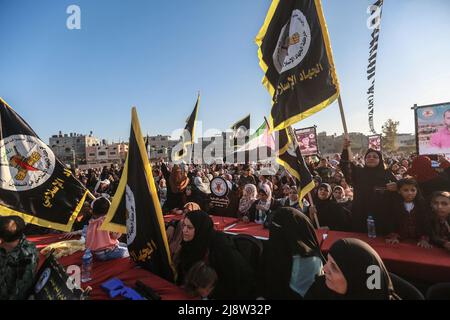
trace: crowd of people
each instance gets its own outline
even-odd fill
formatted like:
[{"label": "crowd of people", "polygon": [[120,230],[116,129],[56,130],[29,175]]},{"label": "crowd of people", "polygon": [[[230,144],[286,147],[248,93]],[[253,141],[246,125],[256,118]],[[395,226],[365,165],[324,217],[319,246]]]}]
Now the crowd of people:
[{"label": "crowd of people", "polygon": [[[262,164],[173,165],[159,161],[152,162],[153,176],[163,214],[184,215],[181,219],[166,224],[170,253],[178,274],[176,283],[194,296],[213,299],[254,299],[261,297],[268,299],[398,299],[390,274],[375,250],[361,240],[343,239],[335,242],[325,257],[322,252],[314,229],[321,228],[330,230],[368,233],[367,221],[370,216],[375,222],[377,235],[385,238],[387,245],[413,239],[422,248],[440,247],[450,252],[450,163],[441,156],[439,168],[434,168],[430,159],[424,155],[401,158],[370,149],[360,158],[353,157],[349,149],[350,141],[345,140],[342,154],[318,159],[307,158],[306,163],[313,176],[315,187],[306,198],[300,200],[295,180],[282,168],[272,175],[266,175],[268,169]],[[98,170],[77,171],[76,175],[97,199],[84,205],[68,238],[79,233],[87,225],[86,247],[91,249],[97,259],[104,260],[128,257],[127,246],[121,242],[123,235],[98,229],[104,219],[120,180],[121,170],[115,165]],[[26,287],[36,265],[37,256],[33,245],[24,238],[30,232],[20,218],[4,217],[0,219],[0,299],[26,298]],[[254,263],[238,249],[245,242],[251,250],[258,246],[251,237],[235,239],[215,229],[210,215],[233,216],[246,223],[257,222],[269,230],[269,239],[264,245],[261,260]],[[227,208],[214,207],[210,201],[210,181],[216,177],[222,177],[227,182],[229,203]],[[381,287],[375,290],[366,287],[367,269],[371,265],[379,266],[382,276]],[[14,280],[20,278],[24,286],[17,287]]]}]

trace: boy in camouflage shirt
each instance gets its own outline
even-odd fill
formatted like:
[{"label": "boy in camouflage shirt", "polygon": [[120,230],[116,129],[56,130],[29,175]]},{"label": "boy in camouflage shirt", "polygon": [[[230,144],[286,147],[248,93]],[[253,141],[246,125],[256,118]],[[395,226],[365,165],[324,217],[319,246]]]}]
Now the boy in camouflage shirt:
[{"label": "boy in camouflage shirt", "polygon": [[26,240],[23,231],[25,224],[21,218],[16,216],[10,216],[6,217],[0,217],[0,300],[16,300],[27,299],[31,292],[30,291],[33,285],[38,259],[38,254],[35,245]]}]

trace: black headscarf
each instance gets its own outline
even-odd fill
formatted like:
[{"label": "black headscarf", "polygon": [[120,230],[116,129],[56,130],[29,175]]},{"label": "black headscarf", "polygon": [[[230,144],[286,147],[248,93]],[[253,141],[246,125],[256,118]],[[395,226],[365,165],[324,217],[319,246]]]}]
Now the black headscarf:
[{"label": "black headscarf", "polygon": [[379,158],[379,162],[377,166],[372,168],[368,167],[365,164],[364,169],[370,179],[377,180],[382,179],[385,177],[386,173],[386,169],[384,163],[383,156],[381,152],[373,149],[368,149],[364,157],[365,160],[367,156],[370,153],[375,153],[377,154]]},{"label": "black headscarf", "polygon": [[214,226],[213,222],[207,213],[203,211],[199,210],[188,212],[185,217],[189,219],[195,229],[194,237],[191,241],[185,242],[184,240],[181,242],[180,261],[178,265],[179,277],[178,281],[182,281],[183,277],[195,263],[205,258],[214,232]]},{"label": "black headscarf", "polygon": [[290,207],[282,207],[275,212],[270,229],[269,241],[277,243],[277,245],[287,247],[291,255],[298,255],[305,257],[317,256],[325,263],[325,259],[320,250],[315,230],[308,217],[298,210]]},{"label": "black headscarf", "polygon": [[326,188],[329,194],[328,198],[323,200],[319,198],[318,193],[313,196],[314,204],[316,206],[319,223],[322,226],[328,226],[331,230],[340,231],[346,231],[348,222],[345,214],[332,195],[332,189],[330,185],[326,183],[320,184],[318,189],[322,188]]},{"label": "black headscarf", "polygon": [[318,256],[323,262],[325,260],[320,250],[319,244],[312,225],[308,218],[298,210],[290,207],[281,207],[275,211],[270,228],[270,232],[269,239],[266,245],[263,253],[264,257],[264,296],[268,299],[292,299],[294,294],[289,286],[292,270],[293,255],[298,255],[305,257]]},{"label": "black headscarf", "polygon": [[[328,253],[334,260],[342,272],[347,282],[347,292],[341,298],[355,300],[359,299],[370,300],[388,300],[398,298],[394,291],[393,285],[388,272],[382,260],[376,251],[366,243],[358,239],[348,238],[339,240],[333,244]],[[367,271],[369,266],[379,266],[381,279],[380,284],[380,289],[369,289],[367,285],[368,278],[373,273]]]}]

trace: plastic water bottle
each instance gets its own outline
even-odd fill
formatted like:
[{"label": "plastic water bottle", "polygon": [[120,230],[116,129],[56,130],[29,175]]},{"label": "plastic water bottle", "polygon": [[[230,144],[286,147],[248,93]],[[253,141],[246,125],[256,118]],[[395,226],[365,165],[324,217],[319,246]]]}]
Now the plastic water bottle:
[{"label": "plastic water bottle", "polygon": [[84,225],[82,230],[82,234],[80,240],[84,242],[86,241],[87,227],[89,226],[85,225]]},{"label": "plastic water bottle", "polygon": [[372,216],[368,216],[367,223],[368,233],[368,237],[371,238],[376,238],[376,234],[375,221]]},{"label": "plastic water bottle", "polygon": [[89,281],[92,280],[91,273],[92,268],[93,256],[90,249],[86,249],[82,259],[82,263],[81,280],[84,283]]},{"label": "plastic water bottle", "polygon": [[263,223],[262,218],[262,210],[257,210],[256,215],[255,223],[260,224],[262,224]]}]

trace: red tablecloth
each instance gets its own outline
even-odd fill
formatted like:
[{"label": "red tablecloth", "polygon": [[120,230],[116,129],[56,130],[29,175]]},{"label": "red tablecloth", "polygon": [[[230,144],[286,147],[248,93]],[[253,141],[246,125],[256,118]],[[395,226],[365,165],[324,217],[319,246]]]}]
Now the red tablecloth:
[{"label": "red tablecloth", "polygon": [[[417,246],[417,242],[411,241],[405,241],[394,245],[386,244],[384,237],[378,237],[374,239],[368,238],[367,234],[334,231],[330,231],[327,238],[322,244],[322,251],[327,252],[335,241],[344,238],[357,238],[366,242],[377,251],[390,271],[397,274],[411,279],[422,280],[428,282],[450,282],[450,253],[445,250],[434,246],[432,249],[425,249]],[[320,234],[319,242],[322,239]]]},{"label": "red tablecloth", "polygon": [[235,234],[247,234],[252,235],[256,237],[264,239],[268,239],[269,235],[269,231],[268,229],[264,229],[262,224],[257,224],[253,222],[246,223],[241,221],[235,224],[225,228],[225,232]]},{"label": "red tablecloth", "polygon": [[[229,217],[223,217],[210,215],[210,216],[214,223],[215,229],[219,231],[222,231],[227,227],[239,221],[238,220],[237,218]],[[175,220],[177,221],[183,219],[184,215],[166,215],[165,214],[164,219],[165,222],[169,222]]]},{"label": "red tablecloth", "polygon": [[[133,287],[138,279],[150,287],[161,296],[162,300],[179,300],[190,299],[182,289],[171,283],[155,275],[148,271],[138,267],[128,258],[105,261],[99,261],[94,259],[92,270],[92,281],[82,284],[83,287],[92,286],[91,300],[111,299],[101,288],[101,284],[114,277],[120,279],[128,286]],[[28,240],[34,242],[39,250],[49,244],[60,241],[61,235],[47,235],[45,236],[33,236],[27,237]],[[77,265],[81,267],[83,252],[77,252],[72,255],[60,258],[59,262],[66,267],[70,265]],[[41,254],[39,264],[43,264],[44,258]]]},{"label": "red tablecloth", "polygon": [[[385,237],[378,237],[374,239],[368,238],[366,234],[334,231],[329,231],[327,239],[322,244],[322,251],[326,254],[334,242],[342,238],[357,238],[366,242],[376,250],[385,263],[389,271],[408,278],[418,280],[435,283],[436,282],[450,282],[450,253],[443,249],[434,247],[431,249],[418,248],[415,242],[407,241],[394,245],[385,244]],[[268,239],[269,235],[268,229],[264,229],[263,226],[255,223],[246,223],[240,222],[226,229],[225,232],[237,234],[247,234],[264,239]],[[323,231],[318,229],[317,234],[321,243]]]}]

